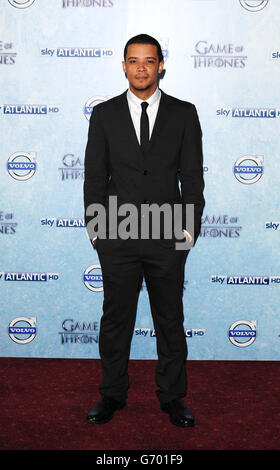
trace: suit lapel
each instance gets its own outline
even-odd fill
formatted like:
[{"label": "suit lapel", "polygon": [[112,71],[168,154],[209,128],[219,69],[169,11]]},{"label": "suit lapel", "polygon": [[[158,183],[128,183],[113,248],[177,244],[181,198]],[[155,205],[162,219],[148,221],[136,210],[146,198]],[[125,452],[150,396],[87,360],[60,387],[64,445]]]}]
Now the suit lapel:
[{"label": "suit lapel", "polygon": [[[130,112],[126,94],[126,91],[119,96],[119,100],[120,108],[119,106],[120,119],[122,126],[126,131],[128,137],[131,141],[137,153],[141,156],[143,156],[138,140],[132,119]],[[168,116],[168,96],[161,89],[161,97],[157,114],[153,129],[150,140],[149,145],[148,152],[156,142],[157,138],[161,133],[163,128],[166,123]]]},{"label": "suit lapel", "polygon": [[166,95],[161,89],[161,97],[155,122],[150,140],[149,149],[155,144],[157,138],[162,132],[162,130],[167,121],[168,115],[168,95]]},{"label": "suit lapel", "polygon": [[126,90],[124,93],[120,95],[120,104],[119,111],[120,121],[122,126],[125,130],[127,137],[129,138],[133,145],[136,151],[140,156],[141,158],[142,154],[141,149],[138,140],[132,119],[130,112],[126,94],[127,92]]}]

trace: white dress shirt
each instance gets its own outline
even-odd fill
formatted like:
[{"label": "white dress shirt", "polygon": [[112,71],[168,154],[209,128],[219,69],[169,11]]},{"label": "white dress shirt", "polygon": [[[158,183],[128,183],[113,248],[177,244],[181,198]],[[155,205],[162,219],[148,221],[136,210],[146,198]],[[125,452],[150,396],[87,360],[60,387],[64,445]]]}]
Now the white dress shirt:
[{"label": "white dress shirt", "polygon": [[[129,109],[134,126],[137,138],[140,145],[140,124],[142,109],[141,104],[143,100],[139,98],[129,89],[127,91],[127,98]],[[149,137],[151,138],[152,133],[158,110],[161,97],[161,92],[158,86],[155,91],[146,101],[149,105],[147,108],[147,112],[149,120]],[[185,229],[184,231],[189,237],[189,243],[192,239],[191,235]],[[91,241],[93,241],[98,237],[96,237]]]},{"label": "white dress shirt", "polygon": [[[142,109],[141,104],[143,100],[139,98],[128,88],[127,95],[127,99],[131,116],[139,143],[140,145],[140,124]],[[146,101],[149,105],[147,108],[147,113],[149,120],[149,138],[151,138],[152,132],[156,118],[160,101],[161,96],[161,92],[158,87],[156,90]]]}]

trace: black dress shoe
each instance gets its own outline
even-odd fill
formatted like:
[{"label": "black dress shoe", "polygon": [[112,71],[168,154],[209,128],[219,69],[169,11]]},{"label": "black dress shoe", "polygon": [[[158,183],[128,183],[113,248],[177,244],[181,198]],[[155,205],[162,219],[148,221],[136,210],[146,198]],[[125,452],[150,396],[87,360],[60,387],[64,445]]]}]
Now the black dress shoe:
[{"label": "black dress shoe", "polygon": [[126,406],[126,400],[118,401],[115,399],[110,397],[104,396],[99,400],[89,412],[87,416],[87,422],[94,424],[101,424],[105,423],[109,421],[113,418],[114,412],[123,408]]},{"label": "black dress shoe", "polygon": [[165,403],[160,406],[161,410],[169,414],[170,422],[176,426],[185,427],[193,427],[195,423],[193,414],[192,414],[191,410],[187,408],[183,402],[179,399],[175,399],[167,403]]}]

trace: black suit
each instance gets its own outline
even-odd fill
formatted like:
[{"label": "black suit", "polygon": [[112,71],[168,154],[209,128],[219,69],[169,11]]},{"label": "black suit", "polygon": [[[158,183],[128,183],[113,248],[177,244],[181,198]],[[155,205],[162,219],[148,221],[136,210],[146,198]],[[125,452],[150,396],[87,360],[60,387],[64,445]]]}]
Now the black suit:
[{"label": "black suit", "polygon": [[[126,92],[96,106],[91,117],[85,159],[85,176],[84,191],[85,219],[88,227],[93,215],[86,215],[87,208],[93,203],[100,203],[108,208],[108,196],[117,196],[118,204],[133,203],[139,209],[145,203],[194,204],[194,245],[199,235],[204,204],[203,190],[204,186],[202,160],[202,134],[195,106],[170,96],[161,91],[161,99],[148,149],[145,153],[141,151],[130,114],[126,96]],[[182,301],[185,263],[189,250],[175,250],[175,238],[163,239],[161,230],[160,239],[108,239],[97,238],[96,247],[102,269],[104,293],[103,314],[101,321],[99,344],[103,375],[103,381],[99,389],[101,394],[120,399],[126,398],[129,385],[127,366],[135,321],[139,291],[144,277],[147,285],[157,340],[158,363],[156,373],[156,380],[159,388],[156,392],[161,404],[186,395],[186,380],[185,363],[187,355],[187,348],[183,325],[184,318]],[[182,228],[186,228],[185,210],[183,210]],[[110,234],[106,226],[106,235]],[[138,226],[142,223],[139,217]]]}]

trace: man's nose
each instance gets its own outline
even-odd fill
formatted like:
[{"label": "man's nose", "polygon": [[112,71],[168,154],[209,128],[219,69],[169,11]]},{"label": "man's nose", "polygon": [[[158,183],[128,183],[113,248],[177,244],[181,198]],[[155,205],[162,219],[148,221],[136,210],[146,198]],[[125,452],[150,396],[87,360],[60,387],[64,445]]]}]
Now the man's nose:
[{"label": "man's nose", "polygon": [[138,66],[138,70],[141,71],[146,69],[146,66],[144,62],[143,63],[139,63]]}]

